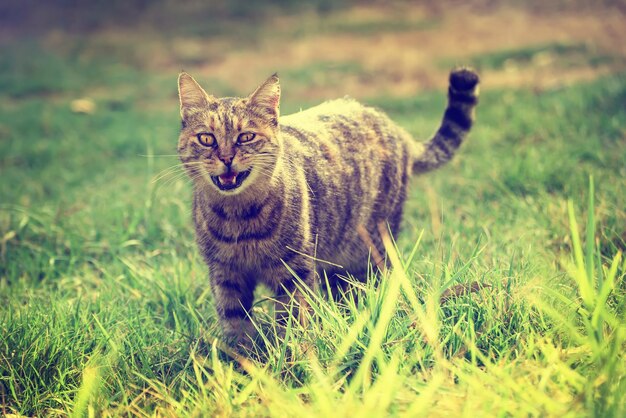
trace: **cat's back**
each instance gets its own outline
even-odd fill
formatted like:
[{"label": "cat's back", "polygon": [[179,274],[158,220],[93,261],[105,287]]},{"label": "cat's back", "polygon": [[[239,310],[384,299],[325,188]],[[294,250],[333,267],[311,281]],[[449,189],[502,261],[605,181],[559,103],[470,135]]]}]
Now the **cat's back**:
[{"label": "cat's back", "polygon": [[349,118],[359,117],[365,111],[370,108],[347,96],[346,97],[327,101],[315,106],[285,116],[281,116],[280,121],[281,125],[306,127],[303,125],[313,124],[342,115]]},{"label": "cat's back", "polygon": [[[322,134],[326,131],[339,131],[349,137],[367,135],[369,130],[386,131],[396,131],[400,128],[391,121],[384,112],[372,107],[364,105],[348,96],[340,99],[329,100],[318,105],[280,118],[280,125],[287,134],[293,129],[305,131],[314,135]],[[352,132],[346,131],[350,127]]]},{"label": "cat's back", "polygon": [[394,230],[399,222],[402,202],[404,201],[411,157],[415,144],[409,134],[389,119],[382,111],[362,104],[349,98],[326,101],[320,105],[280,118],[280,130],[284,145],[285,155],[294,176],[304,175],[311,197],[311,222],[313,234],[319,235],[319,255],[333,259],[340,264],[349,262],[351,256],[363,244],[356,234],[359,225],[376,225],[375,220],[389,218]]},{"label": "cat's back", "polygon": [[321,152],[327,156],[331,151],[346,152],[359,152],[374,151],[383,153],[392,152],[398,148],[410,148],[417,145],[406,131],[394,123],[383,111],[363,104],[349,97],[338,99],[330,100],[316,106],[280,118],[281,133],[288,147],[302,148],[305,153],[309,148],[313,151]]}]

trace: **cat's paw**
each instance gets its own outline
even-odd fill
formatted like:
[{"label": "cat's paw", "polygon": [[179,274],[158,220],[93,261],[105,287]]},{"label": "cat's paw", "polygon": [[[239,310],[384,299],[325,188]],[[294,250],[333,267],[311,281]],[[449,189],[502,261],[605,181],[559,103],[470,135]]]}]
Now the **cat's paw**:
[{"label": "cat's paw", "polygon": [[479,82],[479,77],[477,73],[473,70],[469,68],[464,67],[460,67],[455,69],[451,71],[449,79],[450,85],[452,88],[458,91],[466,91],[474,89]]},{"label": "cat's paw", "polygon": [[237,330],[230,330],[224,333],[225,340],[227,341],[230,346],[240,350],[245,350],[249,351],[253,349],[258,336],[258,332],[254,326],[250,326]]}]

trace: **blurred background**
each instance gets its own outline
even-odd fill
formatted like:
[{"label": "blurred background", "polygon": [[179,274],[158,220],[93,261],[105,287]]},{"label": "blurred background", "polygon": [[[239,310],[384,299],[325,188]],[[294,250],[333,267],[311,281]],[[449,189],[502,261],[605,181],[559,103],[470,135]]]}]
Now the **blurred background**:
[{"label": "blurred background", "polygon": [[[71,93],[121,105],[137,86],[151,85],[162,93],[172,93],[175,75],[183,68],[203,82],[208,91],[223,95],[246,94],[275,70],[281,77],[287,102],[317,101],[347,94],[360,98],[389,95],[404,96],[446,85],[446,70],[457,63],[470,64],[480,69],[487,86],[529,86],[536,89],[552,88],[610,73],[623,66],[626,53],[625,1],[621,0],[541,0],[405,1],[320,0],[302,2],[293,0],[208,1],[140,0],[87,1],[73,0],[4,0],[0,5],[0,35],[2,62],[0,69],[0,91],[14,98],[37,94]],[[169,85],[145,81],[155,75],[169,79]],[[147,90],[140,97],[150,101],[152,92]],[[117,92],[106,91],[113,82]]]}]

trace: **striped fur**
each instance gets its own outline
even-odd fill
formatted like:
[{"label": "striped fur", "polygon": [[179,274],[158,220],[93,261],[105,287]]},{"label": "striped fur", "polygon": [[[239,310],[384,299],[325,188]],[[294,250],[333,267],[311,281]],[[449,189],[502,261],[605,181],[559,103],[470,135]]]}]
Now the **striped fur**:
[{"label": "striped fur", "polygon": [[416,158],[413,163],[413,170],[416,174],[426,172],[437,168],[450,160],[470,130],[474,119],[474,109],[478,102],[478,76],[473,72],[467,69],[461,69],[451,73],[449,78],[448,103],[441,126],[431,140],[425,146],[425,151]]},{"label": "striped fur", "polygon": [[[379,110],[365,106],[351,99],[334,100],[292,115],[279,117],[280,86],[276,75],[272,76],[247,98],[218,98],[210,96],[185,72],[179,78],[182,125],[178,148],[180,158],[193,182],[194,190],[193,214],[198,245],[210,271],[210,281],[218,312],[227,335],[236,338],[254,334],[249,317],[255,286],[265,283],[281,301],[297,290],[295,277],[285,264],[306,284],[312,287],[316,276],[325,270],[329,278],[347,270],[357,277],[365,277],[371,249],[358,234],[359,228],[365,228],[380,253],[384,253],[376,227],[381,220],[388,223],[393,234],[398,232],[409,180],[412,175],[435,169],[450,159],[471,127],[478,95],[478,77],[471,70],[462,69],[451,72],[448,105],[440,128],[428,143],[420,144]],[[210,133],[211,145],[200,140]]]}]

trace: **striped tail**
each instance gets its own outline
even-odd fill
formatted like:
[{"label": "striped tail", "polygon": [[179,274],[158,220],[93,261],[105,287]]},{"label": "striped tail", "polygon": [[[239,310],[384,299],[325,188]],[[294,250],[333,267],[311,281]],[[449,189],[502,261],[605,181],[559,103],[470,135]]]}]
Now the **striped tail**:
[{"label": "striped tail", "polygon": [[454,69],[450,74],[448,96],[448,104],[440,127],[431,140],[424,144],[424,152],[417,156],[413,163],[413,173],[418,174],[433,170],[448,162],[453,156],[470,130],[474,119],[474,109],[478,102],[479,88],[479,76],[473,71],[466,68]]}]

